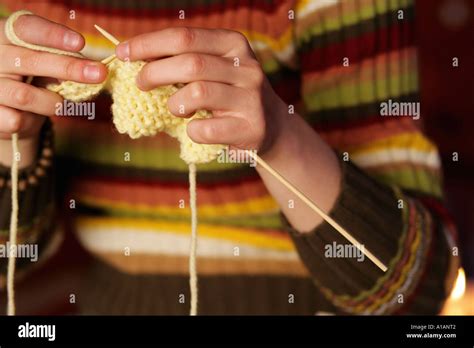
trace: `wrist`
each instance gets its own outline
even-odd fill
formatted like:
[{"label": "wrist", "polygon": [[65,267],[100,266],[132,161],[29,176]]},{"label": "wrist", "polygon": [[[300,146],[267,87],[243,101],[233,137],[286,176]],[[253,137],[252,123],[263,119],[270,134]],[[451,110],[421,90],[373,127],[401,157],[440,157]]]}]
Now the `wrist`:
[{"label": "wrist", "polygon": [[[296,114],[289,116],[272,148],[261,156],[266,163],[303,193],[306,197],[315,202],[323,212],[330,212],[340,194],[342,173],[337,155],[303,118]],[[262,167],[257,165],[256,169],[265,183],[267,188],[277,200],[280,207],[290,223],[295,229],[303,233],[310,232],[324,220],[303,202],[277,181]],[[291,206],[289,200],[293,201]],[[299,209],[294,209],[295,205]]]},{"label": "wrist", "polygon": [[266,142],[266,147],[258,152],[259,156],[268,163],[279,160],[279,158],[285,158],[290,159],[286,156],[291,156],[292,159],[299,154],[301,154],[301,140],[298,135],[298,129],[301,127],[300,122],[300,116],[296,114],[287,114],[286,109],[272,117],[272,123],[270,127],[271,131],[269,138]]},{"label": "wrist", "polygon": [[283,101],[279,99],[278,106],[273,108],[275,111],[266,116],[266,125],[265,136],[258,150],[259,156],[263,158],[263,156],[268,156],[275,151],[274,149],[279,146],[278,143],[282,141],[283,133],[287,130],[286,126],[287,126],[288,119],[289,117],[287,105]]}]

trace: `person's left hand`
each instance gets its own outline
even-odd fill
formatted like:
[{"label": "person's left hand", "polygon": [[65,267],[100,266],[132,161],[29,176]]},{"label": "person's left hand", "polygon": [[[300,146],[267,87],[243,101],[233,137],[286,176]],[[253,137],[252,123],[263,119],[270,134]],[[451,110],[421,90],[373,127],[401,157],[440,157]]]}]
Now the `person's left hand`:
[{"label": "person's left hand", "polygon": [[193,120],[188,124],[187,133],[194,142],[208,144],[225,144],[240,149],[251,149],[263,152],[269,149],[280,129],[279,120],[288,110],[286,104],[279,98],[270,85],[245,36],[235,31],[215,29],[202,29],[181,27],[167,29],[140,35],[120,44],[115,51],[120,60],[151,60],[143,67],[136,80],[137,86],[142,90],[150,90],[158,86],[180,83],[187,84],[168,99],[168,105],[170,112],[177,116],[189,117],[197,110],[204,109],[212,111],[213,117],[209,119]]}]

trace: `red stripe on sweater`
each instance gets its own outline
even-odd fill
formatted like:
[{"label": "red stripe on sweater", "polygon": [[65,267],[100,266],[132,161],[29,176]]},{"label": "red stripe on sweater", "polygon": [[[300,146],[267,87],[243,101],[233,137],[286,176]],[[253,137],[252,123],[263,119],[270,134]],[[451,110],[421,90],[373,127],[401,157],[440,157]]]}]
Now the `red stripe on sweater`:
[{"label": "red stripe on sweater", "polygon": [[258,10],[270,15],[278,11],[279,6],[286,3],[284,0],[277,0],[272,4],[265,1],[257,1],[250,3],[250,0],[229,1],[205,5],[197,5],[193,6],[192,2],[182,8],[175,7],[154,9],[150,8],[114,8],[102,5],[94,5],[79,3],[72,1],[51,0],[50,3],[56,3],[76,10],[85,13],[92,13],[96,15],[116,16],[124,18],[178,17],[180,10],[185,10],[185,17],[198,16],[208,16],[214,14],[220,14],[227,8],[234,11],[238,11],[246,8],[252,11]]},{"label": "red stripe on sweater", "polygon": [[382,28],[374,32],[369,32],[362,36],[349,39],[349,40],[333,44],[326,47],[317,48],[301,53],[301,65],[304,72],[313,72],[325,70],[334,66],[342,64],[344,57],[348,57],[350,64],[358,63],[363,60],[388,51],[397,50],[411,46],[414,42],[413,37],[404,38],[403,41],[399,39],[401,32],[409,31],[412,23],[404,21],[388,27]]},{"label": "red stripe on sweater", "polygon": [[[170,188],[188,188],[188,181],[182,181],[179,182],[157,178],[142,179],[134,178],[116,177],[96,175],[89,175],[81,177],[85,180],[89,180],[109,182],[131,186],[136,185],[164,185]],[[237,186],[243,183],[252,183],[261,181],[260,177],[255,173],[247,176],[240,176],[234,180],[221,180],[217,182],[199,182],[200,187],[207,189],[215,188],[219,188],[223,186]],[[225,175],[219,175],[219,179],[225,178]],[[199,173],[198,178],[199,180]]]}]

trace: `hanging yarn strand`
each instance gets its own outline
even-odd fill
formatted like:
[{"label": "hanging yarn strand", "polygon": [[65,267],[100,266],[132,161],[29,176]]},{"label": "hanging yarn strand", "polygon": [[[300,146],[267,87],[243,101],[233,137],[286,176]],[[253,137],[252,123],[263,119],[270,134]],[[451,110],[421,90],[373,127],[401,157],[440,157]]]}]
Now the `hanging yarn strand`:
[{"label": "hanging yarn strand", "polygon": [[197,204],[196,181],[196,164],[189,164],[189,189],[190,197],[191,219],[191,240],[189,262],[189,269],[190,277],[189,281],[190,285],[190,292],[191,300],[190,315],[193,316],[197,315],[198,301],[198,282],[196,264],[197,242]]},{"label": "hanging yarn strand", "polygon": [[[18,165],[19,145],[18,134],[14,133],[11,138],[12,150],[11,179],[11,210],[9,232],[9,245],[15,249],[16,251],[18,226],[19,207],[18,196]],[[13,251],[8,258],[7,271],[7,315],[14,316],[16,312],[15,299],[15,291],[14,287],[16,264],[16,255]],[[18,37],[14,31],[13,25],[18,18],[23,15],[31,15],[31,11],[17,11],[9,17],[5,24],[4,32],[9,41],[24,47],[31,48],[34,46],[25,42]],[[33,79],[31,76],[27,78],[26,83],[30,84]],[[43,51],[50,51],[50,48],[44,48]],[[77,55],[72,53],[69,55]]]},{"label": "hanging yarn strand", "polygon": [[[9,239],[10,247],[15,247],[17,243],[18,215],[19,206],[18,201],[18,162],[17,157],[19,152],[18,141],[18,134],[14,133],[12,136],[12,154],[11,177],[11,213],[10,222]],[[16,262],[16,254],[12,253],[8,258],[7,275],[7,315],[11,316],[15,315],[15,303],[14,282]]]},{"label": "hanging yarn strand", "polygon": [[[190,316],[196,316],[198,311],[198,281],[196,264],[197,254],[197,207],[196,200],[197,202],[196,187],[196,164],[192,162],[188,163],[189,181],[189,197],[191,213],[191,238],[190,243],[189,266],[190,304]],[[97,25],[93,26],[105,37],[115,45],[117,45],[121,42],[104,29]],[[103,63],[109,63],[117,57],[114,54],[102,60]]]}]

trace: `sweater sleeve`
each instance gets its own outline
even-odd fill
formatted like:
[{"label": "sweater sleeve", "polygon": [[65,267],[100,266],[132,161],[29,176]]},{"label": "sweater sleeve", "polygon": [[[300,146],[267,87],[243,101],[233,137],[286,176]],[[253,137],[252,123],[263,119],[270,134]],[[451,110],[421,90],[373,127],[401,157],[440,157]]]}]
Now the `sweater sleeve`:
[{"label": "sweater sleeve", "polygon": [[[28,167],[20,170],[18,181],[19,212],[17,242],[17,270],[19,274],[32,267],[51,253],[55,239],[55,219],[53,177],[52,124],[48,119],[42,128],[40,136],[40,144],[35,161]],[[0,262],[0,288],[4,286],[7,270],[8,258],[12,247],[9,243],[9,235],[11,208],[11,176],[9,167],[0,166],[0,251],[1,255]]]},{"label": "sweater sleeve", "polygon": [[[339,155],[342,171],[341,193],[329,214],[389,268],[386,272],[381,271],[368,259],[349,247],[350,243],[328,224],[324,222],[313,231],[303,234],[293,229],[283,216],[284,223],[291,235],[302,260],[310,272],[317,287],[342,313],[363,314],[425,314],[438,313],[451,289],[459,262],[455,245],[455,230],[442,205],[440,162],[436,146],[420,132],[422,119],[419,113],[416,54],[413,44],[413,28],[414,8],[410,1],[348,1],[322,2],[316,7],[313,2],[298,3],[294,35],[298,49],[302,78],[303,115],[312,126]],[[401,112],[400,105],[413,107]]]}]

